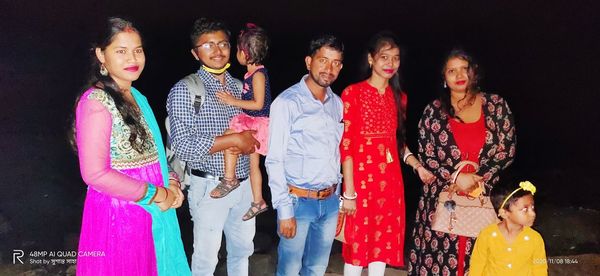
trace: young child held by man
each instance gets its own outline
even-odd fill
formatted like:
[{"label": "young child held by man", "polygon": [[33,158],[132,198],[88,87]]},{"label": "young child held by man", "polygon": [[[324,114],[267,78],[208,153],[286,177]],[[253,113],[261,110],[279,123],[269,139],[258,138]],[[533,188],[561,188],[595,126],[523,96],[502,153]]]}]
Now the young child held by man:
[{"label": "young child held by man", "polygon": [[[247,72],[244,77],[244,83],[242,99],[238,99],[227,92],[218,92],[217,96],[222,103],[241,108],[244,112],[232,118],[227,134],[249,130],[256,130],[254,136],[260,143],[260,148],[257,148],[255,153],[250,155],[250,179],[253,196],[253,201],[249,209],[241,219],[245,221],[253,218],[257,215],[266,211],[268,207],[262,195],[262,179],[259,155],[266,155],[268,147],[269,114],[271,101],[270,85],[267,70],[262,63],[268,54],[268,38],[264,29],[252,23],[248,23],[238,36],[237,51],[236,57],[240,64],[247,67]],[[225,174],[220,184],[213,189],[209,195],[213,198],[222,198],[238,187],[240,183],[235,174],[235,170],[238,156],[226,150],[224,155],[225,169]]]}]

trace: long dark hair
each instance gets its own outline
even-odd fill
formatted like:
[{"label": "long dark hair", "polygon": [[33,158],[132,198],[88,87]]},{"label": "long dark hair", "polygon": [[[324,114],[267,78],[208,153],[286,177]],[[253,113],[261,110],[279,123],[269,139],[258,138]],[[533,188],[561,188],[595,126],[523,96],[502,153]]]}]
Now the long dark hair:
[{"label": "long dark hair", "polygon": [[[447,63],[452,59],[457,58],[466,61],[468,64],[468,70],[469,84],[466,90],[465,98],[460,101],[468,98],[469,94],[472,96],[476,95],[480,90],[479,84],[480,78],[479,66],[471,55],[459,48],[455,48],[449,52],[444,61],[442,67],[441,74],[443,83],[445,83],[445,74]],[[450,87],[443,87],[440,91],[439,99],[441,103],[441,107],[444,112],[453,118],[455,115],[455,111],[451,104],[450,93]]]},{"label": "long dark hair", "polygon": [[[139,32],[130,21],[115,17],[111,17],[107,21],[103,32],[99,33],[99,37],[93,41],[90,51],[91,59],[91,65],[87,87],[93,87],[104,90],[113,100],[126,125],[130,128],[130,132],[129,141],[132,148],[141,153],[143,150],[143,145],[149,137],[141,123],[141,116],[138,110],[124,99],[121,89],[110,75],[104,76],[100,73],[101,64],[95,54],[95,49],[98,48],[104,50],[112,43],[115,36],[122,32],[135,32],[139,34]],[[72,115],[71,132],[69,136],[70,144],[76,152],[76,141],[75,116],[78,103],[85,90],[83,90],[77,97]]]},{"label": "long dark hair", "polygon": [[[362,64],[363,79],[368,79],[373,73],[368,61],[368,55],[374,58],[377,53],[384,47],[397,48],[399,49],[402,56],[402,50],[398,39],[395,34],[389,31],[382,31],[372,36],[368,43]],[[395,103],[397,110],[397,125],[396,134],[399,145],[404,145],[405,141],[405,114],[406,106],[401,102],[403,91],[402,86],[402,82],[400,74],[400,67],[397,72],[392,77],[389,82],[394,95]]]}]

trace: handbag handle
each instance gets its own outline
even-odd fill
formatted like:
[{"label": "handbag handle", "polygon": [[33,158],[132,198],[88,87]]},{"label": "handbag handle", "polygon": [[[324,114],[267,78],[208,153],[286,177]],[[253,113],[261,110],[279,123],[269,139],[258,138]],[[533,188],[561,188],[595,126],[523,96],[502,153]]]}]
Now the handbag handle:
[{"label": "handbag handle", "polygon": [[[479,165],[475,162],[468,160],[462,160],[454,166],[455,171],[451,174],[450,179],[451,179],[451,183],[448,188],[448,192],[451,194],[456,193],[457,187],[456,183],[455,183],[458,176],[458,175],[465,166],[470,165],[474,167],[475,171],[479,170]],[[478,185],[483,189],[483,193],[485,193],[485,188],[480,184]]]},{"label": "handbag handle", "polygon": [[472,161],[466,160],[462,160],[464,161],[461,161],[454,166],[455,170],[451,175],[451,183],[454,184],[458,175],[463,168],[468,165],[470,165],[474,167],[474,168],[476,172],[479,168],[479,165],[476,163]]}]

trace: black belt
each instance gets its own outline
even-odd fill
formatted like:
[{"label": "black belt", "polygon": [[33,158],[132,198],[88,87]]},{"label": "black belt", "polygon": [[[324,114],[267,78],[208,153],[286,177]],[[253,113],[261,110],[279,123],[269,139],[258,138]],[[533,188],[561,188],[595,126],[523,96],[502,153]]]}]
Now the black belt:
[{"label": "black belt", "polygon": [[[192,175],[199,177],[206,178],[206,179],[219,180],[219,181],[223,179],[223,177],[216,176],[210,173],[202,171],[196,169],[192,169],[191,172]],[[238,178],[238,182],[242,182],[248,178],[246,177],[242,178]]]}]

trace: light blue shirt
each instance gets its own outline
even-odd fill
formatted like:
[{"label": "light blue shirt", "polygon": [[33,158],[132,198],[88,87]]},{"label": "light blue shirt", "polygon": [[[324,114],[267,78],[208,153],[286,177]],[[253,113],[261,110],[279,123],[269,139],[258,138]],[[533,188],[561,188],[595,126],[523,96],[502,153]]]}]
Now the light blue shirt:
[{"label": "light blue shirt", "polygon": [[271,105],[269,130],[270,136],[268,153],[265,164],[269,177],[269,185],[271,190],[273,206],[277,211],[280,220],[294,217],[292,199],[288,191],[288,184],[305,189],[318,190],[327,188],[341,181],[339,144],[342,136],[344,125],[342,121],[343,107],[341,99],[328,87],[324,102],[315,99],[306,84],[305,79],[309,75],[305,75],[300,81],[280,94]]}]

